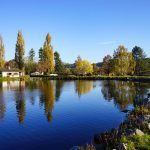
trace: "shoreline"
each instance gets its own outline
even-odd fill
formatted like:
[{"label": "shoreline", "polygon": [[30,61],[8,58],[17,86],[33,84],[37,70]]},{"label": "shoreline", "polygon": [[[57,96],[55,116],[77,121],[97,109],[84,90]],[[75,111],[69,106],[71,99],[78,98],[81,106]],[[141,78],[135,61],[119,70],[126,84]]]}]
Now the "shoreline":
[{"label": "shoreline", "polygon": [[95,141],[96,145],[100,145],[107,149],[126,150],[131,149],[129,150],[144,149],[150,148],[150,93],[149,93],[146,99],[143,100],[140,105],[136,106],[133,110],[128,112],[125,120],[120,124],[118,128],[114,128],[109,132],[105,132],[97,134],[94,137],[94,143]]},{"label": "shoreline", "polygon": [[150,82],[150,76],[77,76],[73,75],[61,76],[54,76],[56,77],[52,76],[54,77],[47,75],[33,75],[29,77],[34,78],[41,78],[49,80],[114,80],[129,81],[139,81],[146,82]]},{"label": "shoreline", "polygon": [[0,77],[0,82],[7,81],[17,81],[21,80],[21,81],[23,80],[28,81],[28,80],[36,78],[46,80],[67,80],[65,81],[70,80],[113,80],[128,81],[146,82],[150,83],[150,76],[81,76],[69,75],[63,76],[59,75],[61,76],[57,76],[41,75],[26,75],[22,77],[13,78],[7,77]]}]

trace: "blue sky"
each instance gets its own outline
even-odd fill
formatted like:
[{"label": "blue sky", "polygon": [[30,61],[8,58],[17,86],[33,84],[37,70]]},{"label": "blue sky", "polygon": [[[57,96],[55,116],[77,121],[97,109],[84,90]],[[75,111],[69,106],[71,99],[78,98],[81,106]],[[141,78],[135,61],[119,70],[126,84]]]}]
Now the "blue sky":
[{"label": "blue sky", "polygon": [[105,55],[110,54],[112,55],[114,50],[121,44],[125,45],[130,51],[136,45],[141,46],[145,51],[148,56],[150,56],[150,0],[0,0],[0,32],[4,39],[5,46],[6,52],[5,56],[7,60],[14,58],[15,46],[17,35],[18,30],[22,30],[25,41],[26,56],[31,48],[35,49],[37,55],[38,57],[38,49],[43,45],[47,32],[50,32],[52,39],[52,44],[55,50],[59,52],[63,61],[72,63],[76,58],[79,54],[83,59],[87,59],[92,62],[97,62],[102,61],[102,59]]}]

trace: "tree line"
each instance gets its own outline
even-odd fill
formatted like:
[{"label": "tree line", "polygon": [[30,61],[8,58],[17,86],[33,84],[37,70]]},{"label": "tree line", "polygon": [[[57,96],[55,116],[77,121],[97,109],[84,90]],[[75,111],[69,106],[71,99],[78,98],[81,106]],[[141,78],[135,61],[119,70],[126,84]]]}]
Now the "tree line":
[{"label": "tree line", "polygon": [[65,63],[61,60],[60,55],[56,50],[55,52],[51,43],[52,39],[50,34],[48,32],[47,34],[44,42],[42,47],[40,48],[38,52],[39,56],[38,57],[38,61],[35,60],[35,50],[32,48],[29,52],[28,56],[26,58],[25,55],[25,44],[22,32],[18,31],[17,39],[14,59],[7,61],[5,61],[5,49],[3,39],[1,35],[0,36],[0,69],[5,68],[9,68],[13,69],[17,68],[21,70],[26,70],[24,71],[28,74],[35,72],[38,72],[46,74],[56,73],[60,75],[66,75],[70,74],[79,75],[99,75],[116,76],[137,75],[149,75],[150,73],[150,58],[147,58],[145,53],[143,49],[140,47],[136,46],[132,49],[131,53],[125,46],[122,45],[118,46],[118,47],[114,52],[113,56],[107,55],[103,58],[103,62],[99,63],[95,63],[91,64],[88,60],[84,60],[79,55],[74,63],[74,64]]}]

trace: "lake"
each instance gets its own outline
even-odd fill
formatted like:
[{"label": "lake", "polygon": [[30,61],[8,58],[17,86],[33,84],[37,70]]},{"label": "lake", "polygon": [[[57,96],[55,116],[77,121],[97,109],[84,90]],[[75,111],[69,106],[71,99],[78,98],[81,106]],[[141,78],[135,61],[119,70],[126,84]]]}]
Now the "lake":
[{"label": "lake", "polygon": [[28,82],[20,81],[1,82],[0,85],[0,150],[11,150],[9,149],[20,150],[68,150],[72,147],[78,145],[83,145],[92,142],[95,134],[102,132],[111,130],[111,128],[116,128],[124,120],[126,115],[123,111],[127,109],[133,109],[141,100],[145,98],[150,89],[150,84],[148,83],[129,82],[121,81],[106,81],[108,80],[100,81],[48,81],[35,80]]}]

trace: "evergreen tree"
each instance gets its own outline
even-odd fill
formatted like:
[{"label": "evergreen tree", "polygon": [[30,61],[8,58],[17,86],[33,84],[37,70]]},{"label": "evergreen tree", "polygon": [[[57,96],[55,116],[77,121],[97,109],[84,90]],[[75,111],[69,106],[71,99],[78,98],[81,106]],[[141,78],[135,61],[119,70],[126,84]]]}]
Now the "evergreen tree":
[{"label": "evergreen tree", "polygon": [[29,60],[32,62],[34,62],[35,52],[33,48],[29,51]]},{"label": "evergreen tree", "polygon": [[15,60],[17,64],[19,69],[23,69],[24,65],[24,41],[23,36],[21,31],[18,32],[16,47],[15,58]]},{"label": "evergreen tree", "polygon": [[35,60],[34,56],[35,58],[35,52],[33,48],[29,51],[29,55],[25,60],[25,71],[28,75],[29,74],[36,71],[37,67],[37,62],[36,64]]},{"label": "evergreen tree", "polygon": [[3,68],[5,63],[4,54],[5,52],[3,40],[2,36],[0,34],[0,68]]},{"label": "evergreen tree", "polygon": [[136,46],[132,49],[132,53],[134,58],[136,62],[135,74],[137,75],[141,75],[142,70],[146,70],[144,69],[145,67],[145,58],[146,56],[142,48],[141,48],[137,46]]},{"label": "evergreen tree", "polygon": [[53,47],[51,45],[51,37],[49,33],[48,33],[46,37],[46,39],[44,43],[43,50],[43,59],[46,69],[46,73],[52,73],[54,70],[54,58]]},{"label": "evergreen tree", "polygon": [[43,49],[42,46],[39,50],[39,62],[43,62]]},{"label": "evergreen tree", "polygon": [[59,53],[57,51],[54,53],[55,65],[55,72],[59,74],[62,74],[64,71],[64,66],[61,60]]},{"label": "evergreen tree", "polygon": [[136,61],[142,59],[144,59],[146,56],[142,48],[137,46],[135,46],[132,50],[132,52],[133,56]]}]

